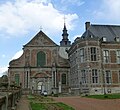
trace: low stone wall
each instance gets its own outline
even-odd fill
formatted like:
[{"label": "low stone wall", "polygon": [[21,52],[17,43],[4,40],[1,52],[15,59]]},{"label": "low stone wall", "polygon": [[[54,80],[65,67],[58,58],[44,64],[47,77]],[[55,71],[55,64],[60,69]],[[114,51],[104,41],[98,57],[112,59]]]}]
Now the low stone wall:
[{"label": "low stone wall", "polygon": [[22,91],[20,89],[18,90],[0,90],[0,110],[15,110],[16,108],[16,106],[21,96]]}]

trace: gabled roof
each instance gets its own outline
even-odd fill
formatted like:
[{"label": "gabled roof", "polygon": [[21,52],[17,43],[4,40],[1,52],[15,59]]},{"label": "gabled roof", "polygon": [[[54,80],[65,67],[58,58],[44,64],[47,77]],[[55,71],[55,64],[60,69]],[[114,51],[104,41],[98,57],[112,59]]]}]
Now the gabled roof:
[{"label": "gabled roof", "polygon": [[29,46],[57,46],[57,44],[50,39],[46,34],[41,31],[39,33],[35,35],[36,36],[32,38],[34,39],[32,39],[25,45],[24,46],[24,47]]},{"label": "gabled roof", "polygon": [[107,40],[108,41],[114,41],[115,37],[119,37],[120,39],[120,26],[118,25],[89,25],[91,26],[87,29],[89,30],[86,30],[84,34],[83,33],[82,38],[87,38],[91,36],[94,37],[99,37],[99,39],[103,38],[104,36]]}]

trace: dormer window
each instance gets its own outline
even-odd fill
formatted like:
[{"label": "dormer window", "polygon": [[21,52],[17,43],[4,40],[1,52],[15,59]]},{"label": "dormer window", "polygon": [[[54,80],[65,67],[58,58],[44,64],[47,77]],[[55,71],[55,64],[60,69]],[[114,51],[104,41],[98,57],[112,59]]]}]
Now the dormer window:
[{"label": "dormer window", "polygon": [[90,34],[90,38],[93,38],[92,34],[91,36]]},{"label": "dormer window", "polygon": [[78,37],[73,41],[77,42],[76,41],[80,40],[80,37]]},{"label": "dormer window", "polygon": [[105,43],[107,41],[106,37],[103,37],[102,39]]},{"label": "dormer window", "polygon": [[115,40],[116,42],[120,42],[120,38],[119,37],[115,37]]}]

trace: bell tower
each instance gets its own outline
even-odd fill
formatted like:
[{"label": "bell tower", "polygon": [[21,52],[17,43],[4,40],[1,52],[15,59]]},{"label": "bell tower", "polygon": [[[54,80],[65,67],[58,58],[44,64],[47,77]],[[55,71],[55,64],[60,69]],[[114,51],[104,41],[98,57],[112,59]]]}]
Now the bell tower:
[{"label": "bell tower", "polygon": [[[70,46],[71,45],[71,41],[69,41],[68,37],[69,33],[68,35],[66,25],[64,20],[64,25],[62,37],[62,41],[60,41],[60,46]],[[65,19],[65,18],[64,17],[64,19]]]}]

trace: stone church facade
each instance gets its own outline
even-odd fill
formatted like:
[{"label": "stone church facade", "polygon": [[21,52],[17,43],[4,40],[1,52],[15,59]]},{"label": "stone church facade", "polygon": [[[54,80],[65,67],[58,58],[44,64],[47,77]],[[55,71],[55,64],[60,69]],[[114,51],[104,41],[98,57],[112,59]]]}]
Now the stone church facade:
[{"label": "stone church facade", "polygon": [[68,38],[68,35],[65,23],[64,25],[63,32],[62,36],[63,38],[60,43],[60,46],[53,42],[45,33],[41,31],[33,37],[33,39],[23,46],[23,52],[22,56],[17,59],[13,60],[9,63],[9,68],[8,72],[9,74],[9,78],[10,84],[14,83],[19,86],[21,85],[24,91],[25,90],[29,90],[33,93],[38,92],[36,93],[47,91],[49,95],[50,94],[53,92],[56,93],[61,93],[68,92],[69,88],[69,73],[70,69],[68,59],[68,55],[66,51],[67,50],[70,48],[71,43]]},{"label": "stone church facade", "polygon": [[86,29],[82,36],[75,39],[72,45],[68,38],[68,35],[65,23],[64,25],[62,37],[62,40],[60,41],[60,45],[58,45],[51,40],[47,35],[41,31],[29,42],[23,47],[23,53],[21,57],[15,60],[12,60],[9,64],[9,80],[11,85],[14,81],[17,85],[21,85],[24,90],[29,90],[33,93],[47,91],[50,95],[52,92],[57,93],[62,93],[69,92],[76,95],[83,94],[97,94],[116,93],[120,93],[120,26],[116,25],[98,25],[90,24],[90,22],[86,22]]}]

